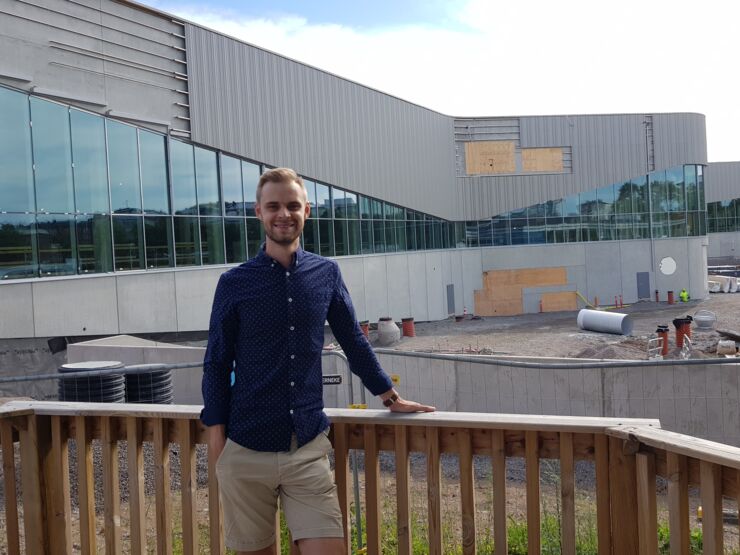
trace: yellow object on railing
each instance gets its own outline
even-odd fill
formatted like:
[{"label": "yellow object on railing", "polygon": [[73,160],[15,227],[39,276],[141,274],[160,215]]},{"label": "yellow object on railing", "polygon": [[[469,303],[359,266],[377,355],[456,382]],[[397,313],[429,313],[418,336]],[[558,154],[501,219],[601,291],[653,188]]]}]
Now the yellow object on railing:
[{"label": "yellow object on railing", "polygon": [[348,404],[348,408],[353,409],[367,409],[368,407],[368,405],[364,403],[353,403],[349,405]]}]

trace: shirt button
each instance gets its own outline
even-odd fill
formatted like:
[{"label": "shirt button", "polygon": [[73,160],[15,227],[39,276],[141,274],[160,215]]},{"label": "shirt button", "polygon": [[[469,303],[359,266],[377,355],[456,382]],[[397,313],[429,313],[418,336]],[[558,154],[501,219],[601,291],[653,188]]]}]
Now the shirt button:
[{"label": "shirt button", "polygon": [[293,409],[290,409],[289,413],[292,415],[294,413]]},{"label": "shirt button", "polygon": [[288,271],[286,271],[285,275],[288,276],[290,276],[290,272]]},{"label": "shirt button", "polygon": [[271,267],[273,267],[274,269],[275,264],[273,263],[272,262]]},{"label": "shirt button", "polygon": [[295,327],[294,329],[294,326],[290,326],[290,331],[294,331]]},{"label": "shirt button", "polygon": [[292,387],[295,385],[295,382],[291,381],[290,384],[291,388]]},{"label": "shirt button", "polygon": [[288,302],[292,302],[292,298],[289,297],[288,300]]},{"label": "shirt button", "polygon": [[295,359],[295,355],[293,354],[291,354],[290,357],[291,359]]}]

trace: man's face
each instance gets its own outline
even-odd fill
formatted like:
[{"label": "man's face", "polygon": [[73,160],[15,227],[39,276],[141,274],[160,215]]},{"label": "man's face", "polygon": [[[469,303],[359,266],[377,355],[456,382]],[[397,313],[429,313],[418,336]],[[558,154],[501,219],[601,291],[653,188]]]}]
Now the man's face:
[{"label": "man's face", "polygon": [[310,212],[310,207],[307,201],[305,190],[296,182],[285,183],[267,182],[262,188],[259,201],[255,207],[256,216],[262,221],[267,237],[272,241],[281,245],[290,245],[300,238],[305,222]]}]

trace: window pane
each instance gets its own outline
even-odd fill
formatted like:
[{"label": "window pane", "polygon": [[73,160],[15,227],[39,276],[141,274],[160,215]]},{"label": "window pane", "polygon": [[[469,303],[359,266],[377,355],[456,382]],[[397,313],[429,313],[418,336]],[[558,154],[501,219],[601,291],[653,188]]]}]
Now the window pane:
[{"label": "window pane", "polygon": [[227,263],[239,263],[245,261],[247,250],[245,221],[241,218],[225,218],[224,225],[226,249],[226,259]]},{"label": "window pane", "polygon": [[404,221],[397,221],[394,223],[396,239],[397,250],[401,251],[406,250],[406,226]]},{"label": "window pane", "polygon": [[255,216],[254,206],[256,202],[256,192],[257,186],[260,176],[260,166],[252,163],[242,161],[242,175],[245,205],[245,212],[247,216]]},{"label": "window pane", "polygon": [[563,223],[564,231],[564,238],[565,242],[581,242],[581,222],[580,216],[566,216]]},{"label": "window pane", "polygon": [[372,219],[383,219],[383,204],[380,200],[372,199]]},{"label": "window pane", "polygon": [[74,217],[66,215],[37,216],[37,228],[39,263],[40,276],[65,275],[75,274],[76,270],[75,227]]},{"label": "window pane", "polygon": [[598,212],[599,216],[606,216],[613,213],[613,206],[615,197],[614,192],[614,185],[609,185],[609,186],[601,188],[597,190]]},{"label": "window pane", "polygon": [[[398,250],[396,240],[395,227],[390,220],[386,220],[380,225],[383,225],[385,232],[385,252],[395,252]],[[388,215],[388,211],[386,211],[386,215]]]},{"label": "window pane", "polygon": [[581,240],[586,242],[591,241],[599,241],[599,233],[598,216],[581,216]]},{"label": "window pane", "polygon": [[352,255],[360,254],[361,250],[360,241],[360,220],[349,220],[347,223],[348,234],[348,238],[349,254]]},{"label": "window pane", "polygon": [[630,180],[625,182],[615,185],[615,213],[624,214],[632,213],[632,189]]},{"label": "window pane", "polygon": [[105,138],[105,120],[101,117],[76,110],[71,110],[70,115],[74,169],[73,167],[76,207],[77,211],[83,213],[106,213],[110,212],[108,192],[108,179],[106,161]]},{"label": "window pane", "polygon": [[88,273],[95,273],[112,272],[113,264],[110,215],[87,215],[76,217],[78,265],[79,274]]},{"label": "window pane", "polygon": [[584,192],[579,194],[580,212],[581,215],[598,215],[598,205],[596,195],[596,190]]},{"label": "window pane", "polygon": [[683,167],[680,167],[671,169],[666,172],[666,184],[669,200],[669,210],[673,212],[686,210],[685,190],[683,176]]},{"label": "window pane", "polygon": [[666,180],[666,171],[660,171],[649,174],[649,183],[651,194],[651,211],[654,213],[667,212],[669,204],[668,199],[668,190]]},{"label": "window pane", "polygon": [[667,213],[652,213],[652,238],[665,238],[670,236],[668,217]]},{"label": "window pane", "polygon": [[29,107],[27,95],[0,87],[0,169],[0,211],[31,212],[35,211],[31,147],[31,132],[29,122]]},{"label": "window pane", "polygon": [[35,169],[36,196],[38,211],[70,213],[74,211],[74,201],[72,181],[71,148],[69,122],[69,109],[63,106],[31,97],[31,109],[33,125],[33,152]]},{"label": "window pane", "polygon": [[384,210],[384,216],[386,220],[394,219],[395,215],[395,207],[389,203],[385,202],[384,204],[383,202]]},{"label": "window pane", "polygon": [[359,208],[356,194],[349,192],[345,192],[345,206],[346,214],[347,218],[352,219],[359,219]]},{"label": "window pane", "polygon": [[640,214],[633,214],[634,222],[634,234],[636,239],[643,239],[650,238],[650,213],[644,213]]},{"label": "window pane", "polygon": [[196,146],[194,150],[195,156],[195,160],[197,191],[197,195],[199,207],[199,213],[202,215],[218,215],[222,214],[219,190],[218,179],[216,156],[216,152],[197,147]]},{"label": "window pane", "polygon": [[546,242],[546,236],[545,232],[546,228],[546,219],[543,217],[536,218],[528,218],[528,240],[529,244],[541,244]]},{"label": "window pane", "polygon": [[632,186],[633,212],[640,213],[644,213],[649,212],[649,189],[647,183],[647,176],[641,176],[631,180]]},{"label": "window pane", "polygon": [[319,250],[318,229],[317,220],[309,219],[305,221],[303,233],[303,247],[306,251],[318,254]]},{"label": "window pane", "polygon": [[199,220],[197,217],[174,217],[174,224],[175,252],[176,266],[189,266],[201,264],[200,247]]},{"label": "window pane", "polygon": [[316,200],[317,218],[332,218],[332,211],[331,192],[329,187],[322,184],[316,183]]},{"label": "window pane", "polygon": [[406,229],[406,250],[412,251],[417,249],[415,222],[413,221],[405,221]]},{"label": "window pane", "polygon": [[[421,217],[422,219],[418,219],[414,222],[416,242],[417,246],[417,250],[425,250],[429,247],[426,242],[425,224],[423,219],[423,215],[416,215]],[[460,222],[461,226],[461,235],[463,242],[465,237],[465,233],[464,222]]]},{"label": "window pane", "polygon": [[684,174],[686,190],[687,204],[687,210],[692,211],[698,210],[698,196],[697,185],[696,166],[692,165],[684,166]]},{"label": "window pane", "polygon": [[335,254],[337,256],[343,256],[349,254],[347,232],[347,222],[344,220],[335,220],[334,222]]},{"label": "window pane", "polygon": [[493,246],[503,246],[511,244],[509,221],[509,218],[498,216],[492,219],[492,224]]},{"label": "window pane", "polygon": [[616,240],[616,232],[614,216],[612,215],[599,215],[599,240],[603,241],[608,240]]},{"label": "window pane", "polygon": [[361,195],[359,196],[360,202],[360,217],[363,219],[372,219],[372,208],[371,210],[372,204],[371,200],[367,197]]},{"label": "window pane", "polygon": [[379,253],[385,252],[385,228],[383,220],[373,220],[372,223],[373,238],[374,252]]},{"label": "window pane", "polygon": [[173,207],[175,214],[189,215],[197,214],[195,186],[194,153],[193,155],[193,146],[179,141],[170,140],[170,156],[171,160]]},{"label": "window pane", "polygon": [[143,223],[142,218],[129,216],[113,216],[113,223],[114,249],[115,270],[120,271],[145,269],[144,256]]},{"label": "window pane", "polygon": [[225,264],[223,220],[219,217],[200,218],[201,232],[201,244],[202,262],[204,265],[209,264]]},{"label": "window pane", "polygon": [[481,220],[479,223],[479,243],[481,247],[489,246],[493,246],[493,233],[492,222],[489,218],[489,220]]},{"label": "window pane", "polygon": [[235,158],[221,154],[220,159],[221,180],[224,200],[225,215],[230,216],[244,216],[244,203],[241,173],[241,161]]},{"label": "window pane", "polygon": [[374,251],[373,245],[373,241],[372,220],[362,220],[361,223],[361,254],[372,254]]},{"label": "window pane", "polygon": [[705,209],[705,192],[704,185],[703,166],[698,165],[696,166],[697,174],[697,181],[699,204],[699,210],[704,211]]},{"label": "window pane", "polygon": [[246,222],[247,232],[248,255],[249,259],[255,257],[258,253],[264,240],[264,230],[259,219],[254,218],[247,218]]},{"label": "window pane", "polygon": [[144,217],[146,249],[146,259],[148,268],[153,268],[174,267],[174,261],[172,219],[169,217]]},{"label": "window pane", "polygon": [[136,128],[113,121],[107,120],[111,200],[112,212],[120,214],[141,213],[141,195]]},{"label": "window pane", "polygon": [[22,215],[0,214],[0,280],[16,279],[36,277],[38,269],[35,242],[36,234],[35,219],[33,215]]},{"label": "window pane", "polygon": [[620,214],[615,217],[615,222],[617,239],[623,240],[634,239],[633,224],[633,214]]},{"label": "window pane", "polygon": [[687,227],[686,212],[676,212],[670,214],[670,233],[671,237],[683,237],[687,236]]},{"label": "window pane", "polygon": [[140,158],[144,206],[144,212],[154,214],[170,214],[168,187],[166,151],[166,137],[139,129],[139,136]]},{"label": "window pane", "polygon": [[347,218],[346,209],[346,202],[345,191],[337,188],[332,189],[334,212],[334,218],[338,219],[342,219]]},{"label": "window pane", "polygon": [[527,244],[528,242],[527,220],[524,218],[513,218],[510,220],[511,232],[511,244],[514,245]]},{"label": "window pane", "polygon": [[[469,247],[477,247],[479,243],[478,234],[478,221],[467,221],[466,224],[466,245]],[[429,242],[427,239],[427,248],[430,248]]]},{"label": "window pane", "polygon": [[334,256],[333,220],[318,220],[320,244],[320,255],[325,256]]}]

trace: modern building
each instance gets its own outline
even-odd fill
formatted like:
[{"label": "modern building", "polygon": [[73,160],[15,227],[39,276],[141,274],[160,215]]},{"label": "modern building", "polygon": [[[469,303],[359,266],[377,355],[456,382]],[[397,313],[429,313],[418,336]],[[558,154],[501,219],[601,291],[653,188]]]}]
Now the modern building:
[{"label": "modern building", "polygon": [[40,338],[69,335],[197,331],[206,329],[214,287],[221,272],[255,254],[262,239],[253,206],[256,180],[265,167],[290,166],[305,177],[313,210],[302,240],[306,249],[337,258],[361,319],[375,320],[382,315],[434,321],[465,310],[493,315],[577,307],[579,296],[608,302],[620,295],[625,304],[686,287],[694,299],[706,296],[707,227],[706,200],[714,200],[708,175],[704,116],[692,113],[453,118],[132,2],[120,0],[0,0],[0,262],[0,313],[0,338]]}]

